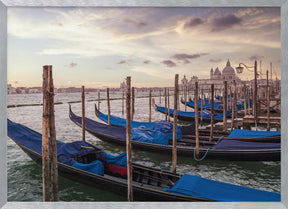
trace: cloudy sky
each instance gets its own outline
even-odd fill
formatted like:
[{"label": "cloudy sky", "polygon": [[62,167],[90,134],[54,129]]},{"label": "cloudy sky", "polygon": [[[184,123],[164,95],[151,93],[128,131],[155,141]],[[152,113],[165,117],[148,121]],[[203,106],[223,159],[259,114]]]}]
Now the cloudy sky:
[{"label": "cloudy sky", "polygon": [[[179,74],[181,79],[185,75],[189,78],[195,74],[200,78],[208,78],[211,68],[219,67],[221,71],[229,58],[234,69],[241,62],[253,67],[255,59],[262,62],[262,68],[263,72],[270,68],[270,62],[273,63],[274,77],[281,78],[280,61],[281,42],[280,37],[280,8],[275,8],[8,8],[8,82],[14,86],[42,86],[42,65],[53,65],[54,85],[57,87],[82,86],[97,88],[105,86],[118,87],[126,76],[132,76],[132,84],[137,87],[172,86],[175,73]],[[238,77],[245,80],[252,79],[253,74],[247,71]]]}]

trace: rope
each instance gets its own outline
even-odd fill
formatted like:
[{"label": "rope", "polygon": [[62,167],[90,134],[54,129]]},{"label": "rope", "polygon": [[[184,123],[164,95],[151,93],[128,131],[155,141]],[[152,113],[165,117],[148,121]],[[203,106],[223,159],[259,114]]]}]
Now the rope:
[{"label": "rope", "polygon": [[[202,161],[203,160],[204,160],[207,155],[209,150],[210,150],[211,147],[209,147],[206,151],[204,155],[201,159],[197,159],[196,154],[196,146],[194,149],[194,160],[198,162]],[[218,140],[216,144],[220,142],[220,140],[225,136],[221,136]]]}]

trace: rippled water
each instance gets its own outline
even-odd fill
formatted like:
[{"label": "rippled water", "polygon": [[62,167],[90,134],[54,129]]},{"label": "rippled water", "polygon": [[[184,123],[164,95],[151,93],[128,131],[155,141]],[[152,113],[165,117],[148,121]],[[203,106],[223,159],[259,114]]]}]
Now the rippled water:
[{"label": "rippled water", "polygon": [[[178,157],[177,166],[177,173],[188,173],[211,179],[269,191],[280,192],[280,162],[227,162],[211,160],[205,160],[201,162],[195,162],[193,158],[183,157]],[[8,138],[8,156],[7,160],[8,168],[8,201],[42,201],[42,183],[41,168],[34,163],[12,140]],[[60,177],[59,182],[59,191],[60,201],[126,201],[125,197],[110,192],[85,185]],[[81,140],[81,129],[70,120],[68,115],[69,107],[67,102],[81,100],[81,93],[72,93],[70,94],[57,94],[55,97],[55,102],[63,102],[63,104],[55,105],[56,129],[57,139],[64,142],[69,142],[77,140]],[[42,125],[42,106],[23,106],[25,107],[8,108],[8,118],[13,121],[27,126],[32,129],[41,133]],[[133,162],[165,170],[171,170],[171,156],[137,150],[133,150]],[[38,94],[32,94],[30,95],[8,95],[7,105],[36,104],[42,104],[42,95]],[[86,137],[87,141],[112,154],[118,154],[125,151],[125,147],[123,147],[103,142],[87,132]],[[136,98],[135,103],[135,114],[134,119],[141,121],[148,121],[148,98]],[[94,107],[95,101],[90,101],[97,99],[97,93],[90,93],[86,95],[86,117],[99,121],[94,114]],[[121,100],[111,100],[111,114],[119,116],[122,116]],[[152,121],[156,121],[163,120],[165,116],[152,110]],[[81,115],[81,103],[73,103],[72,108],[75,113]],[[100,108],[105,114],[107,112],[106,101],[102,101]],[[121,93],[110,93],[110,98],[121,98]],[[138,93],[137,96],[147,95],[147,93]],[[102,92],[101,98],[106,98]],[[156,103],[159,103],[159,98],[156,98]],[[173,103],[172,99],[170,99],[172,108]],[[180,108],[184,111],[184,105]],[[164,101],[162,97],[162,106]]]}]

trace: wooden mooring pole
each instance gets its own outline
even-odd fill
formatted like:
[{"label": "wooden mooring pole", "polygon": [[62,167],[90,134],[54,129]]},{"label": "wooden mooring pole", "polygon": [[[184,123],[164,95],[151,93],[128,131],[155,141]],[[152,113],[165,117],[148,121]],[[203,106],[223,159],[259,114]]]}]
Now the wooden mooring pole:
[{"label": "wooden mooring pole", "polygon": [[267,87],[266,92],[267,106],[267,131],[270,131],[270,94],[269,79],[268,81],[269,76],[269,72],[268,69],[266,73],[267,77],[267,82],[266,80],[267,84],[266,83]]},{"label": "wooden mooring pole", "polygon": [[203,88],[202,86],[201,93],[201,121],[200,119],[201,123],[201,126],[203,126],[203,110],[204,96]]},{"label": "wooden mooring pole", "polygon": [[237,93],[236,88],[236,84],[235,80],[233,80],[234,88],[234,94],[233,99],[232,110],[231,125],[231,132],[234,128],[234,121],[235,113],[236,99],[237,98],[236,93],[237,95],[236,91]]},{"label": "wooden mooring pole", "polygon": [[199,157],[199,118],[198,97],[198,82],[195,82],[195,91],[194,95],[195,107],[195,132],[196,148],[196,156]]},{"label": "wooden mooring pole", "polygon": [[48,74],[49,66],[43,66],[43,83],[42,87],[43,93],[43,107],[42,128],[42,173],[43,193],[43,202],[50,201],[50,193],[49,188],[50,182],[50,178],[49,149],[49,114],[50,110],[49,103],[49,95],[48,78]]},{"label": "wooden mooring pole", "polygon": [[224,101],[223,116],[223,131],[226,131],[227,121],[227,114],[228,104],[227,106],[228,100],[228,92],[227,81],[224,81]]},{"label": "wooden mooring pole", "polygon": [[98,89],[98,109],[100,112],[100,89]]},{"label": "wooden mooring pole", "polygon": [[209,141],[212,142],[213,138],[213,132],[214,116],[214,84],[211,84],[211,123],[210,132],[210,136]]},{"label": "wooden mooring pole", "polygon": [[245,83],[243,88],[244,100],[244,111],[246,117],[247,114],[247,96],[246,89],[246,85]]},{"label": "wooden mooring pole", "polygon": [[85,88],[86,87],[82,86],[81,91],[82,107],[82,140],[85,141]]},{"label": "wooden mooring pole", "polygon": [[108,115],[108,125],[111,125],[110,116],[111,112],[110,111],[110,101],[109,88],[107,88],[107,101]]},{"label": "wooden mooring pole", "polygon": [[122,93],[122,115],[124,115],[124,90]]},{"label": "wooden mooring pole", "polygon": [[165,107],[165,121],[167,121],[167,90],[165,87],[164,92]]},{"label": "wooden mooring pole", "polygon": [[56,135],[55,120],[55,116],[54,111],[55,113],[54,106],[54,86],[53,81],[52,66],[50,66],[48,73],[49,88],[50,102],[49,106],[50,106],[49,128],[50,136],[50,155],[51,161],[50,159],[51,167],[51,171],[52,197],[52,201],[59,201],[58,182],[58,173],[57,156],[57,152]]},{"label": "wooden mooring pole", "polygon": [[149,122],[151,122],[151,121],[152,107],[151,109],[152,105],[152,91],[150,87],[149,92]]},{"label": "wooden mooring pole", "polygon": [[159,89],[159,102],[161,106],[161,89]]},{"label": "wooden mooring pole", "polygon": [[131,116],[131,120],[133,120],[135,111],[135,90],[133,86],[132,88],[132,101]]},{"label": "wooden mooring pole", "polygon": [[132,177],[132,160],[131,141],[131,78],[129,75],[126,80],[126,88],[127,86],[126,93],[126,142],[127,162],[127,198],[129,202],[133,201],[133,192]]},{"label": "wooden mooring pole", "polygon": [[169,88],[167,88],[167,102],[168,116],[168,122],[170,122],[170,105],[169,92]]},{"label": "wooden mooring pole", "polygon": [[[43,83],[42,87],[43,95],[43,109],[42,132],[42,172],[43,194],[43,202],[50,201],[50,182],[52,187],[52,201],[59,201],[58,184],[58,173],[57,156],[56,133],[55,126],[54,103],[54,90],[52,70],[52,65],[48,66],[43,66]],[[49,144],[50,146],[50,157],[49,154]],[[50,140],[48,139],[50,135]]]},{"label": "wooden mooring pole", "polygon": [[179,76],[177,73],[175,76],[174,94],[174,103],[173,126],[173,140],[172,157],[172,172],[175,173],[176,173],[177,157],[177,120],[178,114],[177,116],[178,110],[178,102],[177,100],[179,99],[178,94],[179,93],[178,88],[178,84]]}]

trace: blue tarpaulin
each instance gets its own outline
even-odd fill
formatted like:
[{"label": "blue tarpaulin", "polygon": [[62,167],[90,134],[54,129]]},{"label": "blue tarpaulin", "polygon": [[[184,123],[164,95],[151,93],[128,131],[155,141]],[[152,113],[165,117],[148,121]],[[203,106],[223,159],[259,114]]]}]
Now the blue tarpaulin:
[{"label": "blue tarpaulin", "polygon": [[153,130],[137,128],[133,128],[131,132],[131,140],[136,141],[142,142],[155,144],[168,145],[169,143],[169,139],[172,139],[173,137],[173,132],[167,133],[166,134],[157,130]]},{"label": "blue tarpaulin", "polygon": [[[173,124],[166,121],[154,122],[145,122],[133,121],[132,119],[131,124],[131,128],[137,128],[153,130],[157,130],[164,133],[168,133],[173,132]],[[111,125],[126,127],[126,119],[115,116],[110,115],[110,121]],[[108,123],[108,115],[101,113],[99,115],[98,113],[99,120],[100,119],[105,122]],[[181,129],[182,126],[181,125],[177,125],[177,139],[181,139],[182,138]]]},{"label": "blue tarpaulin", "polygon": [[239,129],[235,129],[225,138],[255,138],[266,137],[277,136],[281,136],[281,131],[259,131],[251,130]]},{"label": "blue tarpaulin", "polygon": [[[156,124],[155,129],[154,129],[149,132],[150,129],[146,129],[145,127],[135,128],[131,130],[132,134],[131,139],[136,141],[140,141],[150,143],[157,142],[163,144],[163,138],[169,138],[172,133],[170,128],[174,126],[171,124],[166,124],[167,122],[163,121],[160,122]],[[88,129],[99,132],[100,133],[109,135],[124,141],[126,140],[126,128],[121,127],[117,127],[111,126],[94,121],[88,118],[85,118],[85,125]],[[72,113],[71,115],[71,119],[76,122],[82,125],[82,121],[81,117],[77,116],[76,115]],[[182,138],[181,131],[181,127],[180,125],[177,129],[177,139],[181,139]],[[162,139],[160,139],[148,138],[148,136],[158,137]],[[161,124],[161,123],[165,123],[165,125]],[[164,130],[166,131],[164,132],[160,132]],[[139,129],[138,131],[136,130]]]},{"label": "blue tarpaulin", "polygon": [[215,201],[240,202],[281,202],[281,197],[279,193],[272,192],[260,190],[252,188],[235,185],[203,178],[201,177],[188,174],[184,174],[175,184],[171,189],[166,188],[164,191],[173,193],[178,194],[214,200]]},{"label": "blue tarpaulin", "polygon": [[[70,166],[91,172],[96,174],[103,175],[104,169],[102,161],[97,160],[90,163],[83,163],[77,162],[74,158],[77,156],[82,156],[93,152],[97,157],[105,162],[125,167],[127,167],[127,163],[126,152],[115,156],[104,152],[90,143],[83,141],[77,141],[70,143],[66,143],[56,140],[57,148],[57,154],[58,162],[60,162]],[[39,133],[29,128],[17,123],[7,120],[8,136],[16,142],[42,155],[42,135]]]},{"label": "blue tarpaulin", "polygon": [[[126,119],[115,116],[110,115],[110,121],[111,125],[120,126],[122,127],[126,127]],[[132,119],[131,123],[131,127],[133,128],[137,128],[143,126],[148,129],[153,129],[154,125],[154,122],[143,122],[133,121]],[[101,113],[99,114],[98,115],[99,119],[100,119],[105,122],[108,123],[108,115],[106,114]]]},{"label": "blue tarpaulin", "polygon": [[[195,112],[187,112],[178,110],[177,113],[180,116],[184,116],[188,117],[195,118]],[[211,112],[207,110],[203,110],[203,118],[211,118]],[[223,113],[214,113],[214,119],[223,119]],[[165,107],[159,106],[156,105],[158,111],[164,113],[165,113]],[[171,109],[169,110],[171,115],[175,114],[174,113],[174,109]],[[199,116],[200,117],[201,117],[201,113],[200,110],[198,114]],[[232,116],[228,114],[227,114],[228,117]],[[168,112],[168,110],[166,107],[166,112]]]},{"label": "blue tarpaulin", "polygon": [[234,140],[226,139],[228,140],[223,139],[225,140],[221,140],[220,142],[213,146],[213,149],[230,150],[251,150],[272,149],[281,149],[281,143],[268,143],[254,142],[250,142]]}]

